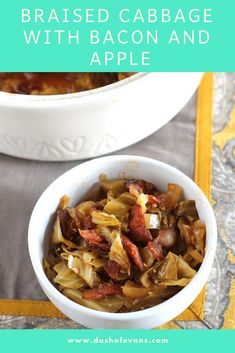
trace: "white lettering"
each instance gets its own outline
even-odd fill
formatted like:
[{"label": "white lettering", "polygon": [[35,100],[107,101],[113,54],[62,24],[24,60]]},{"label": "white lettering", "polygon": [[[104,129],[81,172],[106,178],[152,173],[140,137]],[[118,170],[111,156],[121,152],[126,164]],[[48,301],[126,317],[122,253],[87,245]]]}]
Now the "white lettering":
[{"label": "white lettering", "polygon": [[210,34],[207,32],[209,31],[201,30],[199,32],[199,44],[204,45],[208,43],[210,39]]},{"label": "white lettering", "polygon": [[127,16],[127,18],[124,18],[124,14],[128,13],[127,14],[129,15],[130,10],[128,9],[122,9],[119,14],[119,18],[121,22],[126,23],[130,22],[130,20]]},{"label": "white lettering", "polygon": [[25,39],[25,40],[27,44],[30,44],[32,40],[35,43],[33,44],[38,44],[39,39],[40,37],[41,31],[39,30],[37,31],[37,35],[32,29],[27,35],[27,31],[25,30],[23,31]]},{"label": "white lettering", "polygon": [[30,12],[30,10],[28,9],[22,9],[21,14],[21,22],[23,23],[27,23],[31,21]]},{"label": "white lettering", "polygon": [[180,9],[176,12],[178,13],[176,14],[174,22],[177,23],[175,22],[181,21],[185,23],[186,22],[185,19],[182,9]]},{"label": "white lettering", "polygon": [[171,21],[170,10],[168,9],[162,9],[162,21],[163,23],[167,23]]},{"label": "white lettering", "polygon": [[177,42],[177,44],[180,44],[180,42],[176,31],[174,30],[173,30],[170,37],[168,44],[172,44],[172,42],[175,43],[173,42]]},{"label": "white lettering", "polygon": [[100,67],[101,63],[101,60],[100,62],[99,56],[97,52],[94,52],[93,56],[92,54],[92,58],[90,62],[90,66],[92,66],[94,64],[98,64]]},{"label": "white lettering", "polygon": [[99,39],[99,32],[96,30],[91,30],[90,33],[90,44],[98,44],[100,40]]},{"label": "white lettering", "polygon": [[70,46],[72,43],[73,38],[76,42],[76,44],[79,44],[79,30],[77,30],[74,32],[76,33],[72,35],[72,31],[70,29],[68,32],[68,42]]},{"label": "white lettering", "polygon": [[[59,23],[59,19],[58,17],[55,9],[52,9],[49,16],[48,20],[49,24],[50,22],[54,22],[54,21],[58,23]],[[35,17],[35,22],[37,22],[36,15]],[[35,12],[38,10],[40,9],[36,9]]]}]

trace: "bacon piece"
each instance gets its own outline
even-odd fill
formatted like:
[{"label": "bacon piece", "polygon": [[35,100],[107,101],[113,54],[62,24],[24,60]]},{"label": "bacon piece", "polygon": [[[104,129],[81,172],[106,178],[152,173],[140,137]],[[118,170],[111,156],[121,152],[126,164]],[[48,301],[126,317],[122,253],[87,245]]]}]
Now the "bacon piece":
[{"label": "bacon piece", "polygon": [[111,279],[116,280],[118,279],[119,272],[121,267],[116,261],[109,260],[107,264],[104,267],[104,269],[108,275]]},{"label": "bacon piece", "polygon": [[142,189],[142,193],[144,188],[145,188],[146,182],[143,180],[136,179],[132,179],[128,181],[127,180],[126,186],[127,184],[128,189],[130,185],[135,185]]},{"label": "bacon piece", "polygon": [[81,229],[85,229],[85,218],[83,214],[77,210],[75,210],[75,220],[77,228],[77,230]]},{"label": "bacon piece", "polygon": [[75,220],[71,218],[71,220],[70,218],[67,224],[68,234],[78,234],[78,229],[77,224]]},{"label": "bacon piece", "polygon": [[137,247],[129,238],[124,235],[122,235],[123,246],[129,256],[131,257],[135,264],[142,273],[144,270],[143,262],[142,261],[139,251]]},{"label": "bacon piece", "polygon": [[92,243],[88,244],[88,249],[93,251],[96,255],[101,256],[106,256],[107,254],[110,250],[110,244],[106,243],[104,243],[90,244]]},{"label": "bacon piece", "polygon": [[148,241],[152,240],[152,236],[150,232],[146,227],[145,224],[144,215],[143,215],[141,206],[137,205],[136,205],[132,207],[130,216],[129,227],[131,235],[131,237],[134,241],[139,242],[147,243]]},{"label": "bacon piece", "polygon": [[148,199],[149,203],[151,203],[153,205],[157,205],[158,204],[158,200],[156,196],[152,195],[148,195]]},{"label": "bacon piece", "polygon": [[133,180],[129,180],[126,185],[127,185],[128,189],[130,185],[134,185],[140,189],[138,190],[142,191],[139,193],[151,194],[156,191],[156,190],[155,186],[151,183],[144,180],[138,179],[131,179]]},{"label": "bacon piece", "polygon": [[95,230],[79,230],[80,235],[89,243],[98,244],[96,243],[101,243],[105,242],[105,238],[98,234],[97,234]]},{"label": "bacon piece", "polygon": [[41,77],[40,73],[33,72],[35,73],[23,73],[24,77],[29,81],[35,82],[36,81],[40,80],[40,75]]},{"label": "bacon piece", "polygon": [[181,198],[182,194],[182,189],[179,185],[173,184],[168,184],[168,189],[166,193],[162,193],[156,196],[156,197],[158,201],[158,206],[160,209],[165,210],[168,212],[172,210],[177,207],[177,205]]},{"label": "bacon piece", "polygon": [[147,245],[148,249],[152,255],[155,259],[160,260],[164,259],[164,256],[161,245],[155,240],[153,241],[149,241]]},{"label": "bacon piece", "polygon": [[95,204],[91,206],[89,210],[89,213],[85,219],[84,223],[85,225],[85,229],[91,230],[89,229],[93,229],[97,226],[92,222],[92,212],[98,210],[102,211],[103,209],[103,207],[102,206],[98,204]]},{"label": "bacon piece", "polygon": [[95,230],[79,230],[80,235],[86,240],[88,248],[91,250],[94,250],[97,254],[102,255],[106,254],[110,249],[110,245],[105,239],[105,238],[98,234],[97,234]]},{"label": "bacon piece", "polygon": [[78,229],[76,225],[76,223],[70,216],[67,210],[65,209],[60,209],[62,210],[58,210],[57,213],[59,217],[62,234],[66,239],[75,241],[74,237],[77,237],[78,233]]},{"label": "bacon piece", "polygon": [[170,195],[166,193],[161,193],[163,194],[160,194],[156,196],[155,197],[157,202],[156,202],[159,208],[162,210],[170,211],[172,208],[172,199]]},{"label": "bacon piece", "polygon": [[62,235],[65,237],[67,236],[68,230],[68,221],[71,219],[69,214],[68,214],[67,210],[61,210],[63,209],[59,210],[58,209],[57,213],[59,217],[61,230],[62,231]]},{"label": "bacon piece", "polygon": [[170,228],[159,230],[158,235],[158,241],[162,247],[166,248],[166,249],[170,248],[176,244],[177,236],[175,229],[171,227],[172,228]]},{"label": "bacon piece", "polygon": [[92,222],[92,216],[90,211],[87,217],[86,215],[86,217],[84,222],[85,228],[86,230],[90,230],[94,229],[96,225]]},{"label": "bacon piece", "polygon": [[110,296],[121,295],[122,293],[121,287],[117,285],[104,282],[104,283],[99,284],[98,287],[97,287],[90,289],[84,291],[82,295],[84,299],[91,300],[99,300],[108,296]]}]

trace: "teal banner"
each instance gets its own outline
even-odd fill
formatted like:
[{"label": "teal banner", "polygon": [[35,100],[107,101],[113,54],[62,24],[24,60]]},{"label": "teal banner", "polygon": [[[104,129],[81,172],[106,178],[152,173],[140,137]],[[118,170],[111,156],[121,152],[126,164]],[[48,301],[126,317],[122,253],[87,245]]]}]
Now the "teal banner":
[{"label": "teal banner", "polygon": [[50,352],[63,353],[71,353],[75,352],[84,353],[93,352],[100,353],[113,352],[111,353],[130,352],[140,353],[145,352],[151,353],[154,352],[168,353],[195,353],[209,351],[207,352],[219,353],[232,349],[235,336],[235,331],[217,330],[0,330],[1,351],[11,353],[15,352],[34,353]]},{"label": "teal banner", "polygon": [[235,67],[234,55],[235,13],[235,1],[225,0],[120,0],[113,1],[106,0],[9,0],[0,2],[0,44],[1,50],[0,71],[28,71],[32,72],[49,71],[67,72],[80,71],[128,71],[132,72],[145,71],[234,71]]}]

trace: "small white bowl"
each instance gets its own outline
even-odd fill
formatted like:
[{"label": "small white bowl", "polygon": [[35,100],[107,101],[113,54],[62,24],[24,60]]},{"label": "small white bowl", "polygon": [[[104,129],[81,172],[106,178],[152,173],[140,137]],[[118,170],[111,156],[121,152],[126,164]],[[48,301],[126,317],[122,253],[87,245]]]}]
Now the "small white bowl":
[{"label": "small white bowl", "polygon": [[[53,182],[40,197],[33,211],[29,226],[28,237],[29,251],[34,270],[42,289],[59,310],[75,321],[87,327],[94,328],[127,328],[144,329],[156,327],[174,318],[186,309],[196,298],[205,284],[210,273],[214,258],[217,240],[216,220],[212,209],[205,195],[191,179],[178,170],[162,162],[144,157],[120,155],[100,158],[82,164],[68,171]],[[50,282],[45,275],[42,264],[42,259],[47,252],[51,228],[51,221],[54,216],[61,196],[65,194],[70,195],[72,206],[85,196],[88,191],[98,180],[101,173],[105,173],[111,179],[120,177],[144,179],[153,183],[161,190],[166,190],[167,183],[176,183],[183,187],[185,198],[195,200],[200,219],[206,224],[206,252],[204,260],[199,270],[190,283],[177,294],[163,303],[145,310],[129,313],[113,313],[99,312],[80,305],[63,296]]]},{"label": "small white bowl", "polygon": [[37,160],[54,161],[61,161],[91,158],[118,150],[134,143],[144,138],[160,128],[176,115],[188,101],[195,91],[202,77],[202,73],[139,73],[119,82],[89,91],[71,94],[46,96],[35,96],[23,95],[0,92],[0,152],[18,157]]}]

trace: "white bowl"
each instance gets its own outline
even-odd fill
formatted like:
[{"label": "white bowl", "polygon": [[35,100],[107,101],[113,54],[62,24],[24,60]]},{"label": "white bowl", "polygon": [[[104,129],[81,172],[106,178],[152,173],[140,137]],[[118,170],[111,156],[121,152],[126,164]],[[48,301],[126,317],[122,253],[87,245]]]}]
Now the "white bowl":
[{"label": "white bowl", "polygon": [[19,157],[38,160],[55,161],[75,160],[89,158],[112,152],[132,144],[144,138],[160,128],[178,113],[194,93],[202,77],[202,73],[139,73],[122,81],[90,91],[72,94],[48,96],[34,96],[11,94],[0,91],[0,152]]},{"label": "white bowl", "polygon": [[[194,182],[184,174],[178,170],[162,162],[147,158],[135,156],[111,156],[97,159],[84,163],[68,171],[53,182],[40,197],[33,211],[30,221],[28,235],[29,251],[34,270],[42,289],[59,310],[75,321],[87,327],[94,328],[129,328],[144,329],[158,326],[174,318],[188,307],[198,295],[205,284],[210,272],[213,262],[216,247],[217,237],[216,220],[212,209],[206,197]],[[131,313],[111,313],[99,312],[80,305],[63,296],[50,282],[45,275],[42,265],[42,259],[47,251],[51,228],[51,220],[55,213],[60,197],[65,194],[71,196],[71,205],[74,205],[85,196],[90,187],[96,183],[101,173],[105,173],[110,178],[116,178],[121,177],[143,179],[154,183],[160,189],[165,190],[168,183],[176,183],[184,188],[185,199],[195,199],[200,219],[206,224],[206,252],[204,260],[199,270],[190,283],[177,294],[163,303],[151,308]]]}]

